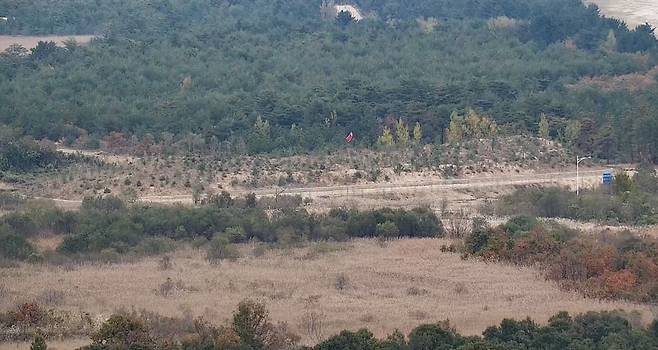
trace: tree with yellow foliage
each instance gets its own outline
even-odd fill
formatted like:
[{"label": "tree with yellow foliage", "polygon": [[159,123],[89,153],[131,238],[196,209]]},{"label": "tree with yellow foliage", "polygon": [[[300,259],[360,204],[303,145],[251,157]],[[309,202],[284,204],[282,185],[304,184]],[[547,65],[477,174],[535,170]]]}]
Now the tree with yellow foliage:
[{"label": "tree with yellow foliage", "polygon": [[421,143],[422,137],[422,130],[421,126],[419,122],[416,122],[416,123],[413,130],[413,140],[414,144],[418,145]]},{"label": "tree with yellow foliage", "polygon": [[379,138],[379,144],[383,146],[388,147],[393,146],[394,142],[393,136],[390,129],[386,126],[383,129],[382,134]]},{"label": "tree with yellow foliage", "polygon": [[545,114],[541,113],[540,120],[538,124],[539,128],[538,129],[538,136],[541,138],[545,139],[549,139],[549,124]]},{"label": "tree with yellow foliage", "polygon": [[396,125],[396,130],[397,142],[401,147],[405,147],[408,145],[409,141],[409,132],[408,127],[404,123],[400,117]]},{"label": "tree with yellow foliage", "polygon": [[451,115],[451,119],[448,131],[448,142],[452,144],[462,142],[464,135],[464,126],[463,128],[464,121],[462,117],[458,115],[457,111],[453,111]]}]

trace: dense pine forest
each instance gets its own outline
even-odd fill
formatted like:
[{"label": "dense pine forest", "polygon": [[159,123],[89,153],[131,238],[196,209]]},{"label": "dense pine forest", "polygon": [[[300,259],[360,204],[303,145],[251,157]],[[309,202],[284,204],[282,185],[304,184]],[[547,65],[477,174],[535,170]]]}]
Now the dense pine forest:
[{"label": "dense pine forest", "polygon": [[366,18],[356,21],[344,12],[336,16],[331,3],[305,0],[95,0],[56,0],[45,2],[1,0],[0,35],[93,34],[98,36],[89,46],[67,41],[63,48],[44,42],[30,50],[15,45],[0,54],[0,124],[13,127],[19,135],[65,141],[87,147],[97,147],[101,140],[148,140],[166,143],[174,137],[193,134],[204,144],[222,145],[230,153],[308,152],[341,146],[347,132],[354,132],[356,146],[376,146],[382,131],[401,119],[406,125],[422,127],[422,143],[444,143],[451,120],[472,110],[495,119],[501,133],[543,134],[601,158],[628,161],[644,159],[658,161],[658,104],[656,83],[638,87],[606,87],[582,81],[588,78],[636,73],[653,78],[651,68],[657,64],[656,41],[651,24],[629,29],[622,21],[602,16],[596,7],[577,0],[417,0],[354,0]]}]

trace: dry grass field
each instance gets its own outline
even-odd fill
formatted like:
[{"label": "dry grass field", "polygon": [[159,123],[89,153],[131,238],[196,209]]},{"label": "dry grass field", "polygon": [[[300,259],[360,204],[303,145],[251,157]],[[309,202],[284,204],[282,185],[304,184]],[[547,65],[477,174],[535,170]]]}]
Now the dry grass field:
[{"label": "dry grass field", "polygon": [[53,41],[60,46],[65,41],[72,38],[76,40],[78,43],[83,44],[89,43],[91,39],[95,37],[94,35],[83,35],[61,36],[18,36],[0,35],[0,51],[3,51],[11,45],[14,44],[18,44],[28,49],[35,47],[39,41]]},{"label": "dry grass field", "polygon": [[631,28],[643,23],[648,22],[654,25],[658,25],[658,3],[654,0],[586,0],[587,3],[594,3],[598,5],[604,14],[611,17],[615,17],[623,19]]},{"label": "dry grass field", "polygon": [[[305,331],[304,317],[313,314],[321,321],[321,335],[325,337],[344,329],[367,327],[380,337],[396,329],[407,332],[418,324],[450,319],[463,334],[479,334],[488,326],[499,323],[503,318],[522,318],[529,316],[542,323],[558,311],[565,310],[576,313],[594,310],[619,309],[638,312],[644,322],[648,322],[652,316],[649,306],[629,303],[592,300],[561,290],[553,283],[545,280],[534,269],[460,259],[459,254],[439,252],[441,245],[451,243],[446,240],[405,240],[383,243],[371,240],[337,244],[317,243],[303,248],[268,250],[263,255],[254,253],[260,250],[250,244],[241,247],[243,257],[236,261],[211,266],[204,260],[204,252],[190,248],[180,250],[172,256],[173,268],[162,271],[158,258],[116,265],[60,267],[30,265],[0,270],[0,279],[4,282],[5,298],[0,301],[0,309],[7,309],[20,302],[44,299],[44,295],[55,295],[62,291],[52,307],[78,312],[90,312],[100,320],[120,308],[144,309],[171,316],[194,315],[220,323],[228,319],[239,301],[246,297],[265,301],[274,319],[284,321],[308,343],[315,343],[319,338]],[[170,278],[173,286],[162,295],[160,286]]]}]

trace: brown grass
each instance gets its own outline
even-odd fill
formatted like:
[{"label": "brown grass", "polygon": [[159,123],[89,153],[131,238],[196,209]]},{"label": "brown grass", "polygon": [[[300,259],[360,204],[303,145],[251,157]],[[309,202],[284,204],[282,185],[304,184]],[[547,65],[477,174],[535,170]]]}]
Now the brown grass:
[{"label": "brown grass", "polygon": [[18,36],[0,35],[0,51],[3,51],[13,44],[18,44],[28,49],[36,47],[39,41],[54,41],[56,44],[61,46],[63,42],[67,40],[72,38],[76,40],[79,44],[85,44],[90,42],[94,35],[83,35],[61,36]]},{"label": "brown grass", "polygon": [[[80,312],[88,311],[100,318],[106,317],[119,308],[142,308],[166,315],[179,316],[185,309],[219,324],[229,319],[238,302],[246,297],[265,301],[274,319],[285,321],[309,343],[318,340],[303,330],[308,327],[301,320],[311,312],[322,316],[322,335],[331,335],[343,329],[355,329],[366,326],[380,337],[397,329],[407,332],[418,324],[448,319],[464,334],[479,334],[488,326],[499,323],[503,318],[522,318],[529,316],[542,323],[561,309],[576,313],[592,310],[616,309],[637,310],[642,313],[645,323],[651,316],[648,306],[622,302],[609,302],[586,299],[576,294],[562,291],[554,283],[544,280],[536,270],[505,265],[461,260],[458,254],[440,252],[440,245],[451,243],[445,240],[401,240],[389,242],[384,248],[375,241],[357,241],[345,244],[345,249],[328,252],[308,260],[308,253],[313,247],[269,251],[258,259],[245,252],[244,258],[214,266],[208,264],[202,251],[187,249],[174,253],[175,264],[173,270],[163,271],[159,268],[159,258],[148,259],[138,263],[102,266],[81,266],[73,270],[53,267],[28,265],[17,268],[0,270],[0,278],[6,282],[8,296],[1,301],[0,307],[6,309],[22,301],[33,299],[55,286],[65,294],[63,309]],[[167,278],[181,282],[187,288],[169,296],[160,296],[153,293]],[[336,289],[336,278],[345,275],[349,282],[348,288]],[[243,245],[242,250],[254,249]]]}]

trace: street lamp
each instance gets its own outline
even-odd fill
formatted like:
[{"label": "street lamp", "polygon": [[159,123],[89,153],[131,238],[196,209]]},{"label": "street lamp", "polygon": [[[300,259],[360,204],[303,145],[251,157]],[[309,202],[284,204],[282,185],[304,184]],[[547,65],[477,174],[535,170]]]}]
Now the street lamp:
[{"label": "street lamp", "polygon": [[577,175],[576,182],[576,186],[577,198],[579,195],[579,184],[580,186],[579,177],[579,165],[581,161],[589,159],[593,159],[592,158],[591,156],[579,157],[577,155],[576,160],[577,158],[576,165],[576,169]]}]

